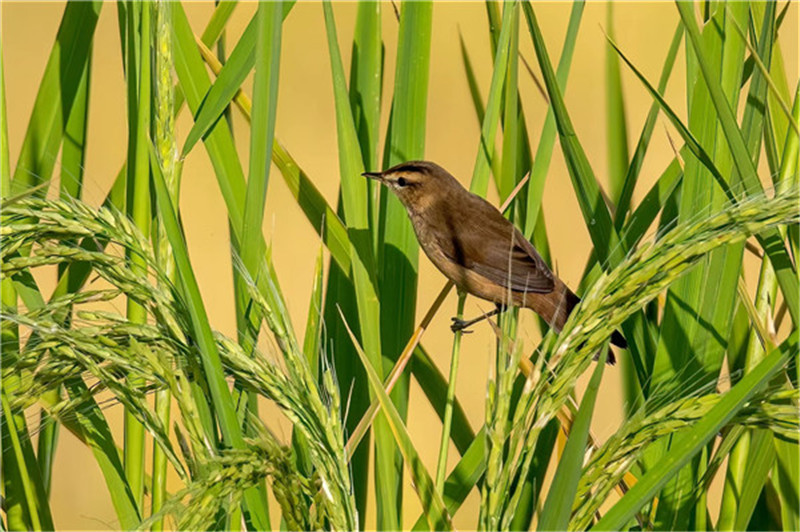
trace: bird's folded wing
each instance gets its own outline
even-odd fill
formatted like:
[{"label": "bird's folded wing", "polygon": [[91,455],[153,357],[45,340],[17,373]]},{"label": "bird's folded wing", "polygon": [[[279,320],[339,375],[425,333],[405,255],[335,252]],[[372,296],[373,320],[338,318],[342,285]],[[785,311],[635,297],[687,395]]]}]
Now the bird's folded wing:
[{"label": "bird's folded wing", "polygon": [[536,250],[512,224],[497,212],[497,216],[489,215],[471,217],[466,223],[455,224],[459,229],[452,233],[450,241],[441,243],[443,251],[452,260],[497,284],[513,291],[545,293],[550,292],[554,289],[554,276]]}]

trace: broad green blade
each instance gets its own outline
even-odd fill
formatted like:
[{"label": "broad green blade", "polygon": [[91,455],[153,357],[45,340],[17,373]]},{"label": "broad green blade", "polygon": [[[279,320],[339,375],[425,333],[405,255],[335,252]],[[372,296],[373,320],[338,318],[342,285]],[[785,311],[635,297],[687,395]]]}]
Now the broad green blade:
[{"label": "broad green blade", "polygon": [[596,530],[622,530],[642,506],[651,500],[666,483],[705,446],[746,403],[748,399],[766,383],[783,365],[791,353],[796,352],[798,335],[796,330],[782,345],[774,350],[751,372],[744,377],[699,421],[693,427],[676,435],[675,441],[670,449],[661,459],[657,467],[646,473],[592,528]]},{"label": "broad green blade", "polygon": [[[401,8],[390,127],[388,131],[383,163],[388,167],[404,161],[424,159],[433,8],[433,3],[429,1],[403,2]],[[378,245],[379,289],[382,311],[381,318],[381,334],[383,361],[382,377],[388,374],[414,331],[416,310],[419,252],[419,244],[405,209],[391,191],[380,186],[380,208],[378,226]],[[379,506],[377,527],[383,529],[402,529],[402,476],[395,473],[389,484],[389,491],[382,492],[383,482],[379,483],[378,501],[393,501],[397,518],[393,518],[391,511],[385,511]],[[404,421],[408,411],[409,376],[406,372],[400,378],[390,396]],[[387,449],[376,448],[376,469],[402,471],[401,455],[395,452],[383,454]],[[373,188],[378,183],[369,183]]]},{"label": "broad green blade", "polygon": [[[351,245],[351,278],[355,287],[360,338],[374,368],[383,373],[382,342],[380,327],[380,300],[378,296],[375,262],[373,257],[372,240],[369,231],[369,215],[367,205],[367,180],[361,176],[364,168],[348,94],[345,84],[345,76],[337,40],[335,23],[330,2],[324,2],[323,6],[332,71],[336,113],[342,203],[344,216]],[[395,498],[397,477],[394,462],[394,444],[389,427],[385,419],[379,415],[374,425],[376,452],[376,485],[379,522],[395,523],[394,528],[400,528]]]},{"label": "broad green blade", "polygon": [[[271,161],[276,116],[281,45],[282,3],[278,2],[260,3],[254,20],[256,24],[256,66],[251,124],[249,170],[241,232],[241,242],[247,242],[239,249],[244,269],[257,279],[268,272],[260,272],[259,267],[266,251],[262,234],[262,228]],[[244,317],[249,304],[246,281],[240,277],[237,292],[238,316]],[[260,323],[260,317],[250,316],[252,337],[246,333],[245,350],[249,351],[256,338]]]},{"label": "broad green blade", "polygon": [[[358,6],[353,42],[353,50],[351,60],[349,92],[354,121],[357,131],[365,168],[371,171],[378,171],[378,150],[381,95],[382,69],[381,12],[382,6],[381,2],[361,2]],[[380,186],[379,182],[374,185]]]},{"label": "broad green blade", "polygon": [[[228,388],[215,339],[209,323],[205,308],[188,254],[186,244],[157,161],[155,150],[150,146],[151,167],[159,215],[171,245],[180,283],[181,292],[186,299],[186,308],[189,313],[194,340],[198,349],[215,412],[225,443],[235,449],[245,449],[246,445],[237,418],[230,392]],[[244,500],[249,516],[249,520],[258,530],[266,530],[270,528],[268,510],[266,504],[260,497],[256,488],[251,488],[244,491]]]},{"label": "broad green blade", "polygon": [[[701,38],[693,13],[688,5],[677,1],[677,6],[685,27],[695,55],[710,95],[710,100],[713,105],[732,158],[736,171],[744,189],[749,195],[762,190],[753,158],[748,151],[741,131],[738,127],[731,103],[725,97],[722,85],[714,77],[714,71],[701,43]],[[762,244],[768,252],[775,268],[782,291],[787,300],[789,311],[796,325],[800,319],[800,301],[796,271],[780,241],[780,237],[774,231],[762,238]],[[728,12],[733,12],[733,7],[730,7]]]},{"label": "broad green blade", "polygon": [[746,530],[751,521],[756,505],[768,479],[769,474],[775,461],[775,449],[773,443],[773,434],[768,430],[761,429],[755,432],[750,443],[750,452],[745,475],[746,479],[740,497],[733,530]]},{"label": "broad green blade", "polygon": [[[71,2],[67,4],[38,92],[12,180],[11,193],[16,194],[49,180],[52,174],[66,126],[86,67],[102,2]],[[42,189],[36,195],[43,195],[46,190]]]},{"label": "broad green blade", "polygon": [[[511,33],[509,42],[508,63],[504,88],[503,111],[503,135],[500,172],[494,176],[499,195],[502,201],[509,196],[517,182],[523,176],[518,174],[523,170],[519,155],[528,148],[527,143],[523,147],[521,131],[524,126],[522,122],[521,109],[518,93],[519,34],[519,8],[512,8]],[[505,214],[509,219],[514,220],[514,209],[512,208]]]},{"label": "broad green blade", "polygon": [[[569,437],[560,459],[538,523],[538,530],[566,530],[575,498],[578,484],[581,474],[595,403],[599,389],[605,364],[605,354],[597,362],[593,373],[570,431]],[[607,344],[600,352],[606,354],[608,349]]]},{"label": "broad green blade", "polygon": [[[429,524],[432,530],[452,530],[451,518],[445,507],[443,500],[434,488],[433,480],[420,459],[403,422],[390,397],[385,393],[382,381],[358,343],[351,331],[351,339],[366,371],[371,388],[380,403],[382,410],[385,414],[399,448],[402,453]],[[340,316],[344,321],[344,315]]]},{"label": "broad green blade", "polygon": [[88,123],[89,92],[91,76],[92,53],[90,44],[89,53],[77,89],[75,99],[69,114],[65,127],[61,156],[60,196],[64,197],[81,198],[84,172]]},{"label": "broad green blade", "polygon": [[800,524],[800,497],[798,492],[800,483],[800,446],[797,442],[785,441],[774,437],[774,442],[776,454],[776,464],[773,476],[775,486],[781,501],[781,513],[784,531],[796,530]]}]

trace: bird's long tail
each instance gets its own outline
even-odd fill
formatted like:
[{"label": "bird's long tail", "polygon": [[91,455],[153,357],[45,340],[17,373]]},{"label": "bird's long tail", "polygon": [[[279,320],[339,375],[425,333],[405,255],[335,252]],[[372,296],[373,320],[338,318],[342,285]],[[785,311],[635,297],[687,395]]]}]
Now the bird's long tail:
[{"label": "bird's long tail", "polygon": [[[581,299],[564,284],[560,279],[556,279],[554,290],[546,294],[537,294],[533,301],[529,298],[528,305],[540,315],[556,332],[560,332],[569,316]],[[611,343],[621,348],[627,348],[627,342],[619,331],[614,331],[611,336]],[[610,349],[607,358],[607,363],[614,364],[616,359]]]}]

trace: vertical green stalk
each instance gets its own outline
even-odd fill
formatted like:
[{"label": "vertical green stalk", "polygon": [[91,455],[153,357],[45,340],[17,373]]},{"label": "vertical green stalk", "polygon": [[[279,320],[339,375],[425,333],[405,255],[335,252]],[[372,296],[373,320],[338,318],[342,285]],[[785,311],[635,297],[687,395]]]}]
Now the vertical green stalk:
[{"label": "vertical green stalk", "polygon": [[[255,63],[254,92],[251,125],[249,168],[240,240],[236,250],[240,255],[244,269],[252,279],[271,278],[270,272],[261,268],[270,268],[270,261],[265,259],[267,251],[262,234],[262,228],[269,178],[271,149],[273,145],[276,116],[282,29],[282,1],[259,3],[256,15],[257,37],[255,48]],[[254,312],[248,296],[247,280],[241,275],[237,275],[237,321],[240,330],[239,339],[247,353],[254,348],[263,317]],[[257,394],[250,394],[246,403],[249,414],[258,417]],[[260,482],[257,488],[266,504],[266,486]]]},{"label": "vertical green stalk", "polygon": [[[413,334],[417,297],[419,246],[410,221],[400,201],[384,187],[381,187],[378,261],[379,273],[378,277],[382,308],[387,310],[381,313],[381,348],[383,367],[378,369],[379,375],[384,378],[394,365],[409,337]],[[433,9],[431,1],[403,2],[401,9],[391,120],[384,157],[386,167],[405,161],[424,158]],[[385,480],[388,491],[380,495],[378,500],[387,502],[379,507],[378,529],[402,529],[402,456],[394,444],[376,448],[375,465],[393,477]],[[406,373],[398,381],[391,395],[401,417],[405,420],[408,407],[409,377]],[[387,509],[385,504],[393,504],[395,508]],[[378,418],[377,424],[384,423],[383,418]]]},{"label": "vertical green stalk", "polygon": [[[459,329],[454,335],[450,368],[444,414],[442,432],[435,481],[435,488],[440,495],[443,495],[446,470],[447,459],[452,422],[453,408],[458,370],[461,339],[463,332]],[[459,292],[458,303],[456,317],[462,320],[466,295],[465,293]]]},{"label": "vertical green stalk", "polygon": [[[380,324],[381,301],[378,296],[376,271],[369,229],[369,217],[366,202],[367,182],[360,174],[364,171],[363,162],[345,80],[344,70],[338,45],[335,22],[331,3],[325,0],[323,7],[331,65],[335,99],[342,206],[351,246],[352,278],[355,291],[360,332],[365,352],[376,372],[383,370],[382,343]],[[399,518],[395,497],[398,475],[394,463],[395,449],[390,428],[383,414],[379,414],[373,426],[376,454],[375,477],[378,513],[378,528],[399,529]]]},{"label": "vertical green stalk", "polygon": [[[157,0],[154,7],[155,19],[155,93],[154,128],[155,146],[161,172],[164,177],[171,201],[177,205],[179,200],[180,166],[178,162],[173,109],[174,103],[174,94],[172,74],[171,10],[165,0]],[[152,485],[151,490],[152,499],[151,514],[158,513],[166,498],[167,464],[167,456],[154,439],[153,446]],[[175,262],[170,252],[169,241],[162,225],[159,223],[156,238],[157,257],[160,267],[170,281],[176,282]],[[171,395],[168,388],[155,393],[155,409],[157,417],[165,427],[169,427]],[[155,531],[163,530],[163,519],[159,518],[153,522],[151,529]]]},{"label": "vertical green stalk", "polygon": [[[129,124],[127,213],[137,228],[144,234],[149,234],[150,208],[148,141],[150,129],[151,97],[150,72],[150,5],[131,2],[128,6],[127,32],[128,36],[127,61]],[[138,507],[142,509],[144,494],[144,454],[145,430],[130,411],[126,411],[124,420],[125,438],[124,444],[125,470]],[[127,305],[127,317],[133,323],[145,323],[147,318],[145,308],[129,297]],[[146,276],[147,266],[142,257],[129,253],[128,258],[133,272]],[[131,386],[141,386],[142,382],[131,382]]]}]

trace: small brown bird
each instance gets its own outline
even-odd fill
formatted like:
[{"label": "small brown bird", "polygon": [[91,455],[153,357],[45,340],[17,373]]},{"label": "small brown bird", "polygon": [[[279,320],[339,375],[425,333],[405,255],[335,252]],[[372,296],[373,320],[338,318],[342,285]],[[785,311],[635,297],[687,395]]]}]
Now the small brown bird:
[{"label": "small brown bird", "polygon": [[[499,210],[482,198],[469,192],[450,174],[435,163],[424,161],[408,161],[381,172],[365,172],[363,176],[378,180],[388,187],[400,200],[406,208],[420,245],[434,265],[461,290],[496,304],[496,310],[473,320],[464,321],[453,318],[453,331],[463,329],[482,319],[501,312],[509,301],[515,306],[530,308],[545,320],[556,332],[560,331],[570,313],[580,300],[549,268],[533,246],[510,221],[503,217]],[[611,342],[620,347],[628,347],[625,339],[615,330]]]}]

